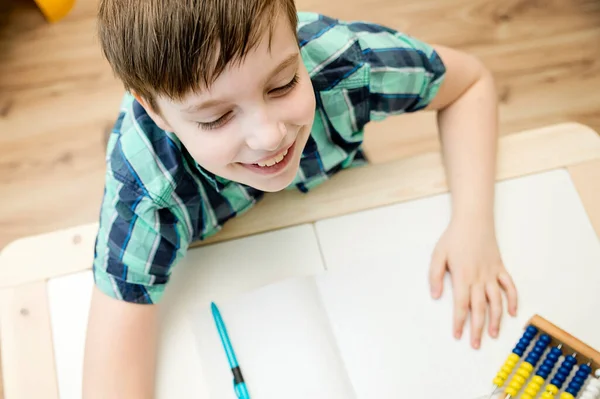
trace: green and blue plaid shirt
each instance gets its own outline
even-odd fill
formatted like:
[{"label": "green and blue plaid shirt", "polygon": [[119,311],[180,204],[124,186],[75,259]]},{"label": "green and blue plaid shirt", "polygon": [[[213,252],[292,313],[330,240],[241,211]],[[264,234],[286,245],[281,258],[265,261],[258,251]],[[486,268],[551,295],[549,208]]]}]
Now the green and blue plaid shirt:
[{"label": "green and blue plaid shirt", "polygon": [[[112,297],[135,303],[158,303],[177,262],[184,256],[191,242],[203,239],[217,233],[226,221],[249,210],[265,194],[255,189],[214,175],[195,162],[174,133],[160,129],[136,100],[126,93],[108,144],[106,180],[93,266],[95,281],[100,290]],[[444,77],[445,67],[432,47],[409,36],[379,25],[360,22],[344,22],[314,13],[299,13],[298,38],[302,58],[311,79],[316,99],[316,113],[310,136],[301,158],[299,172],[290,187],[306,192],[327,180],[338,171],[364,162],[362,147],[365,125],[390,115],[417,111],[425,108],[436,94]]]}]

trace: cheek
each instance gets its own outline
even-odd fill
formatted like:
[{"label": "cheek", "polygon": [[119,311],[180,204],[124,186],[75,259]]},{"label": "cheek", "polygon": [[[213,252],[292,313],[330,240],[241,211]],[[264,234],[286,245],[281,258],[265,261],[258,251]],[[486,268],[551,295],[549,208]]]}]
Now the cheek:
[{"label": "cheek", "polygon": [[292,96],[290,96],[290,102],[285,106],[286,112],[286,119],[288,123],[299,125],[310,125],[313,121],[316,103],[312,86],[308,77],[309,76],[304,76],[300,84],[296,87]]},{"label": "cheek", "polygon": [[205,132],[196,127],[192,127],[182,131],[179,135],[180,140],[195,160],[200,164],[209,168],[228,164],[233,161],[238,153],[239,149],[234,140],[229,140],[225,131],[211,131]]}]

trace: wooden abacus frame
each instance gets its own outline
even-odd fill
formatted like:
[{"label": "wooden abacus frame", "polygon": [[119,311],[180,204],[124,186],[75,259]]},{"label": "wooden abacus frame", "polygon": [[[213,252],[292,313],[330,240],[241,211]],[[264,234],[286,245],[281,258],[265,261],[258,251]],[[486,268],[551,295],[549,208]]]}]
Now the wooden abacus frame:
[{"label": "wooden abacus frame", "polygon": [[[548,346],[552,347],[560,344],[566,354],[570,354],[577,353],[578,364],[586,364],[590,361],[590,366],[593,370],[600,369],[600,353],[596,350],[554,324],[539,315],[534,315],[524,327],[524,329],[530,326],[536,327],[540,333],[546,333],[551,337],[551,341]],[[504,399],[508,397],[508,394],[502,393],[500,398]],[[506,384],[498,389],[505,390]]]},{"label": "wooden abacus frame", "polygon": [[[560,344],[570,352],[577,353],[579,358],[591,361],[591,367],[594,369],[600,369],[600,352],[599,352],[581,341],[567,332],[538,315],[534,315],[530,320],[528,324],[532,325],[550,336],[552,340],[549,346],[554,346]],[[587,363],[587,361],[582,361],[583,363]]]}]

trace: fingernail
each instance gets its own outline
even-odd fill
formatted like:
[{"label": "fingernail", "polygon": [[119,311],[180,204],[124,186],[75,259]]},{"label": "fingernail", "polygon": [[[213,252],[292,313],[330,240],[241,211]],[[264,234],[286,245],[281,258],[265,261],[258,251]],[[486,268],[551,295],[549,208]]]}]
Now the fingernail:
[{"label": "fingernail", "polygon": [[480,345],[480,341],[479,339],[475,339],[473,345],[474,343],[474,347],[475,349],[479,349]]},{"label": "fingernail", "polygon": [[499,332],[497,328],[493,328],[492,331],[492,335],[494,338],[498,336],[498,332]]},{"label": "fingernail", "polygon": [[460,339],[461,337],[461,332],[458,330],[456,330],[454,335],[456,339]]}]

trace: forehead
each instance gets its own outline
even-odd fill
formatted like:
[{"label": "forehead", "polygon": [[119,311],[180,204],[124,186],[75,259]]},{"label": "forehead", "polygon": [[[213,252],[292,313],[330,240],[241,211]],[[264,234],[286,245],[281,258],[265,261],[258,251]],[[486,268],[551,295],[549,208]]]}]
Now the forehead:
[{"label": "forehead", "polygon": [[301,60],[297,40],[289,21],[285,16],[280,14],[275,21],[270,32],[267,28],[261,35],[258,45],[250,51],[239,61],[230,63],[209,87],[203,88],[192,93],[185,97],[181,103],[181,110],[185,111],[199,101],[215,98],[247,88],[263,86],[269,83],[269,79],[274,78],[284,70],[293,69]]}]

